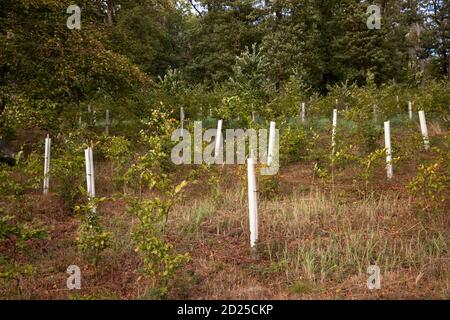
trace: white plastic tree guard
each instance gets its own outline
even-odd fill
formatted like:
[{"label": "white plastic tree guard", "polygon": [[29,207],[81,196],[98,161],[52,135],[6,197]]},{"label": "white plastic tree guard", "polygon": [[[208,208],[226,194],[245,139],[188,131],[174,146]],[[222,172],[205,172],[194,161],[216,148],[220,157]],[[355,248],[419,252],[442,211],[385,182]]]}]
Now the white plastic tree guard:
[{"label": "white plastic tree guard", "polygon": [[48,134],[45,140],[45,146],[44,167],[44,175],[43,188],[43,192],[44,194],[48,194],[49,188],[49,181],[50,177],[49,176],[50,168],[51,148],[51,139]]},{"label": "white plastic tree guard", "polygon": [[306,114],[306,106],[305,102],[302,102],[301,107],[301,121],[304,122],[305,122]]},{"label": "white plastic tree guard", "polygon": [[338,110],[336,109],[333,110],[332,128],[332,152],[334,156],[336,144],[336,134],[337,122]]},{"label": "white plastic tree guard", "polygon": [[216,135],[215,146],[215,159],[217,160],[219,157],[220,153],[220,149],[222,137],[222,126],[223,120],[219,120],[218,122]]},{"label": "white plastic tree guard", "polygon": [[412,120],[413,116],[413,110],[412,103],[410,100],[408,103],[408,111],[409,119]]},{"label": "white plastic tree guard", "polygon": [[256,184],[255,169],[255,160],[251,157],[247,159],[248,173],[248,194],[249,216],[250,238],[250,247],[253,248],[256,246],[258,239],[258,217],[257,194]]},{"label": "white plastic tree guard", "polygon": [[90,164],[90,148],[84,150],[85,154],[85,162],[86,176],[87,190],[88,196],[91,196],[91,178],[92,174]]},{"label": "white plastic tree guard", "polygon": [[[91,200],[95,198],[95,176],[94,171],[93,156],[93,152],[91,147],[88,147],[85,151],[85,162],[86,172],[87,190],[90,201]],[[97,208],[93,207],[93,212],[95,212]]]},{"label": "white plastic tree guard", "polygon": [[274,155],[275,141],[275,135],[276,123],[272,121],[271,123],[270,121],[269,137],[268,150],[267,165],[269,166],[272,164]]},{"label": "white plastic tree guard", "polygon": [[428,132],[425,115],[425,113],[422,109],[420,112],[419,110],[419,118],[421,131],[424,143],[424,149],[428,151],[430,147],[430,144]]},{"label": "white plastic tree guard", "polygon": [[184,128],[184,122],[185,118],[184,109],[182,106],[180,109],[180,116],[181,130],[185,129]]},{"label": "white plastic tree guard", "polygon": [[386,156],[386,160],[387,178],[390,179],[393,177],[392,155],[391,140],[390,125],[390,121],[386,121],[385,123],[384,121],[385,140]]}]

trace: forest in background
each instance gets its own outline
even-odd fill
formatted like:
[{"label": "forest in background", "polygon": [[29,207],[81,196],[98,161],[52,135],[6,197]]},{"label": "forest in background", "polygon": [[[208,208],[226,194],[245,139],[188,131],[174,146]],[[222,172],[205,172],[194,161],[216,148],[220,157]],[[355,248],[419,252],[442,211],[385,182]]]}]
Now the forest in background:
[{"label": "forest in background", "polygon": [[[119,0],[0,0],[0,299],[380,299],[429,298],[448,299],[450,283],[449,259],[450,159],[449,3],[445,1],[381,0],[377,2],[350,0],[253,1],[247,0],[187,1]],[[174,133],[181,126],[193,133],[195,121],[202,121],[203,129],[217,132],[212,147],[225,129],[279,130],[279,172],[271,177],[260,174],[268,162],[260,161],[255,167],[255,184],[250,186],[245,165],[190,164],[178,165],[173,161]],[[381,8],[381,29],[369,29],[367,8],[374,3]],[[383,279],[381,289],[373,290],[367,284],[367,267],[378,267]],[[77,4],[81,9],[81,29],[67,28],[73,14],[68,6]],[[260,236],[250,249],[251,217],[255,207]],[[67,280],[77,268],[83,277],[80,287]],[[255,196],[252,212],[247,194]]]},{"label": "forest in background", "polygon": [[[214,105],[219,96],[230,96],[243,91],[253,104],[263,105],[290,90],[307,98],[315,94],[326,94],[336,84],[365,86],[368,73],[373,75],[373,81],[378,86],[392,84],[412,89],[433,80],[449,80],[450,44],[449,3],[445,1],[421,1],[381,0],[382,29],[369,30],[366,26],[368,1],[333,0],[321,1],[257,1],[243,0],[227,1],[81,0],[76,3],[81,9],[81,30],[69,30],[65,24],[69,16],[65,11],[72,1],[42,0],[2,0],[0,23],[0,99],[1,135],[5,137],[19,127],[26,127],[30,119],[34,125],[49,129],[59,126],[62,112],[73,118],[78,111],[87,109],[88,104],[102,111],[106,105],[121,117],[139,116],[164,102],[166,111],[177,112],[188,90],[205,99],[194,104]],[[199,105],[187,106],[197,110]]]}]

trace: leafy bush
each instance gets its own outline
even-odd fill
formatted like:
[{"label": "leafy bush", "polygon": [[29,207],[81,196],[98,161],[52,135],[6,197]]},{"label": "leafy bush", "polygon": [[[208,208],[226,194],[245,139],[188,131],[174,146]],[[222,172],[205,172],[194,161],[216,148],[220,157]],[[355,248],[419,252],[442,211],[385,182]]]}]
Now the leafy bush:
[{"label": "leafy bush", "polygon": [[259,194],[265,199],[268,200],[272,200],[276,198],[279,194],[281,190],[280,182],[277,175],[273,175],[275,176],[262,176],[259,178],[258,185]]},{"label": "leafy bush", "polygon": [[28,242],[32,240],[41,240],[47,238],[47,234],[44,228],[36,224],[32,225],[19,222],[13,215],[4,215],[3,211],[0,207],[0,247],[5,248],[5,252],[0,255],[0,277],[9,280],[13,280],[16,282],[16,286],[19,296],[22,296],[21,287],[21,280],[24,276],[32,274],[34,270],[34,268],[31,264],[23,262],[23,259],[20,259],[26,252]]},{"label": "leafy bush", "polygon": [[29,205],[30,202],[26,200],[27,195],[37,189],[41,182],[40,159],[35,153],[32,153],[25,159],[24,154],[21,150],[16,157],[16,164],[13,168],[0,163],[0,247],[2,250],[0,257],[0,278],[15,281],[17,290],[20,297],[22,296],[21,287],[21,282],[23,277],[34,272],[34,267],[24,259],[27,252],[27,246],[30,241],[37,240],[41,240],[47,238],[47,233],[40,223],[36,222]]},{"label": "leafy bush", "polygon": [[143,263],[143,273],[153,280],[154,287],[160,294],[162,298],[167,292],[167,287],[169,282],[174,276],[176,271],[189,260],[188,254],[180,254],[172,253],[172,244],[168,243],[164,238],[166,225],[170,210],[178,198],[181,191],[185,186],[187,182],[183,182],[172,189],[169,180],[163,179],[156,181],[154,178],[150,183],[150,191],[159,192],[163,196],[155,196],[150,199],[143,200],[136,198],[130,199],[128,211],[134,216],[138,218],[138,223],[135,227],[132,236],[135,247],[135,251],[141,256]]},{"label": "leafy bush", "polygon": [[100,222],[100,215],[97,211],[98,204],[106,200],[105,198],[91,199],[86,205],[77,206],[75,209],[76,212],[81,214],[81,223],[78,229],[77,246],[85,256],[88,259],[95,265],[97,265],[101,257],[101,253],[111,245],[111,234],[104,229]]},{"label": "leafy bush", "polygon": [[375,151],[379,146],[378,142],[383,135],[383,132],[380,127],[376,125],[369,121],[365,121],[365,122],[358,124],[356,131],[355,137],[355,141],[359,141],[360,148],[363,153],[371,153]]},{"label": "leafy bush", "polygon": [[112,174],[111,177],[114,189],[117,190],[122,189],[125,183],[125,179],[124,175],[126,172],[132,159],[131,146],[131,142],[124,137],[116,136],[109,136],[104,138],[104,140],[100,146],[101,151],[105,156],[105,157],[111,164],[111,170]]},{"label": "leafy bush", "polygon": [[280,141],[280,160],[285,163],[296,162],[307,159],[311,152],[313,148],[316,141],[317,137],[314,131],[309,136],[305,128],[291,125],[287,125],[281,132]]},{"label": "leafy bush", "polygon": [[436,149],[435,150],[439,155],[438,159],[430,163],[420,165],[416,176],[409,183],[408,188],[411,194],[422,210],[427,211],[432,211],[444,208],[448,206],[449,196],[449,191],[450,179],[448,173],[449,168],[448,167],[450,158],[445,156],[440,150]]},{"label": "leafy bush", "polygon": [[125,173],[124,177],[126,185],[137,192],[141,196],[144,189],[149,186],[149,182],[153,181],[154,177],[163,176],[168,172],[173,171],[174,165],[171,160],[170,156],[172,147],[176,144],[171,139],[171,135],[176,126],[176,119],[171,119],[167,120],[168,115],[155,110],[152,115],[151,119],[146,122],[147,129],[140,132],[139,143],[141,147],[146,152],[138,156],[136,160]]},{"label": "leafy bush", "polygon": [[385,163],[384,160],[386,156],[386,149],[377,149],[366,156],[356,157],[355,158],[360,170],[360,174],[357,174],[355,181],[358,182],[362,182],[364,188],[358,187],[363,190],[364,195],[368,195],[369,191],[371,191],[369,187],[374,175],[374,173],[384,167]]},{"label": "leafy bush", "polygon": [[85,162],[84,151],[86,144],[80,132],[75,131],[60,139],[62,140],[52,148],[52,156],[50,172],[53,181],[58,182],[51,185],[57,185],[51,189],[62,198],[70,211],[72,212],[75,206],[79,202],[84,188],[82,187],[85,175]]},{"label": "leafy bush", "polygon": [[20,198],[24,196],[28,193],[36,190],[40,185],[42,177],[40,157],[35,153],[31,153],[26,159],[22,150],[15,156],[15,166],[11,167],[4,164],[0,163],[0,201],[7,200],[19,203],[24,199]]}]

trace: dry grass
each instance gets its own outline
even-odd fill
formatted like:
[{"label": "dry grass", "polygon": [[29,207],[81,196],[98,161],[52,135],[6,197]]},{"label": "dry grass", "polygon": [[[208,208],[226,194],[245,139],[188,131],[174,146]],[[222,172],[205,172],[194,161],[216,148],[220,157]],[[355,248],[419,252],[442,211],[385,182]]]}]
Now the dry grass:
[{"label": "dry grass", "polygon": [[[365,198],[348,194],[344,197],[332,196],[311,178],[311,164],[283,167],[279,176],[280,190],[273,200],[259,199],[260,240],[257,252],[252,252],[249,247],[247,202],[244,171],[236,168],[219,168],[221,197],[213,197],[206,183],[199,183],[188,189],[183,201],[174,208],[169,220],[169,239],[178,251],[191,253],[191,262],[182,269],[171,285],[168,298],[179,299],[383,299],[428,298],[449,299],[449,214],[425,214],[416,211],[403,187],[395,184],[377,184],[378,190]],[[23,299],[49,299],[86,298],[107,299],[113,298],[130,299],[147,298],[148,282],[137,273],[140,263],[133,249],[130,234],[134,221],[127,212],[124,199],[102,204],[99,210],[103,213],[103,224],[113,235],[113,244],[97,267],[91,265],[79,254],[75,243],[78,220],[62,211],[58,198],[33,195],[30,200],[34,217],[44,222],[49,228],[51,239],[34,244],[30,261],[36,268],[35,274],[22,280]],[[74,263],[82,269],[82,290],[75,292],[66,290],[66,268]],[[368,290],[366,268],[375,263],[382,270],[382,289],[373,291]],[[0,297],[6,299],[19,297],[12,283],[1,282]],[[110,193],[109,189],[104,190],[99,192]],[[401,182],[408,179],[402,175]]]},{"label": "dry grass", "polygon": [[[192,298],[258,299],[311,298],[403,298],[407,297],[426,298],[448,298],[449,273],[448,264],[448,218],[444,216],[430,217],[417,215],[407,199],[391,193],[341,204],[317,189],[306,195],[293,194],[271,201],[260,201],[260,240],[257,257],[251,254],[248,244],[248,227],[246,207],[240,189],[226,191],[219,209],[213,210],[213,205],[208,198],[177,208],[172,218],[174,230],[181,230],[180,240],[188,235],[189,250],[193,256],[193,269],[202,281],[192,287]],[[369,291],[366,286],[367,277],[366,270],[368,265],[378,264],[383,274],[382,290],[375,292]]]},{"label": "dry grass", "polygon": [[429,135],[432,136],[441,136],[445,135],[446,131],[442,129],[442,128],[439,122],[431,122],[429,125]]}]

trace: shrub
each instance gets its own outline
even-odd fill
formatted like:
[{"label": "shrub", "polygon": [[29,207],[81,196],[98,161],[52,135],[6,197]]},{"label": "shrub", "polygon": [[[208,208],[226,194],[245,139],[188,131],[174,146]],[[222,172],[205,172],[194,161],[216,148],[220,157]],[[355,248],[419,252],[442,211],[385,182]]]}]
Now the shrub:
[{"label": "shrub", "polygon": [[178,269],[189,260],[188,254],[182,254],[172,253],[173,246],[164,239],[167,220],[171,209],[175,202],[178,198],[181,191],[187,183],[184,181],[172,189],[169,180],[163,178],[160,180],[153,179],[149,183],[150,191],[161,193],[161,196],[155,196],[150,199],[143,200],[138,198],[130,198],[128,210],[133,216],[138,217],[138,224],[136,225],[132,234],[133,243],[135,244],[135,250],[141,257],[143,264],[143,274],[153,280],[153,289],[159,297],[164,297],[168,290],[169,281],[173,278]]},{"label": "shrub", "polygon": [[85,256],[88,259],[95,265],[97,265],[101,257],[103,251],[110,247],[111,241],[111,236],[109,232],[105,231],[100,222],[100,215],[97,211],[98,204],[106,200],[105,198],[101,198],[97,199],[90,200],[86,205],[77,206],[75,209],[76,212],[81,214],[81,223],[78,229],[77,246]]},{"label": "shrub", "polygon": [[409,182],[408,189],[422,210],[427,211],[432,211],[444,208],[448,205],[450,179],[448,175],[448,164],[450,159],[443,154],[440,150],[434,148],[439,155],[439,159],[427,164],[421,164],[418,169],[417,175]]},{"label": "shrub", "polygon": [[314,132],[309,136],[304,128],[291,125],[287,125],[281,132],[280,137],[280,160],[285,163],[296,162],[307,159],[310,153],[314,146],[317,137]]},{"label": "shrub", "polygon": [[24,276],[32,274],[34,272],[34,268],[31,264],[22,262],[24,258],[20,259],[27,251],[27,243],[32,240],[41,240],[46,238],[47,234],[44,228],[36,224],[31,225],[26,223],[22,223],[17,220],[17,218],[11,215],[5,215],[2,209],[0,207],[0,246],[6,248],[6,251],[0,255],[0,278],[2,278],[15,281],[17,290],[20,297],[22,296],[21,287],[21,281]]},{"label": "shrub", "polygon": [[86,144],[80,132],[73,132],[62,138],[60,143],[56,144],[54,148],[52,148],[52,156],[50,172],[53,181],[58,182],[56,187],[52,188],[64,201],[71,213],[80,199],[83,191],[83,182],[85,175],[85,162],[84,151]]},{"label": "shrub", "polygon": [[261,176],[261,178],[259,178],[259,193],[263,198],[267,200],[274,200],[281,191],[281,188],[278,176],[274,175],[275,176]]},{"label": "shrub", "polygon": [[118,190],[124,187],[125,182],[125,178],[124,176],[127,170],[132,159],[131,146],[131,142],[123,137],[117,136],[107,136],[104,140],[100,147],[102,152],[105,156],[107,160],[111,163],[111,171],[112,173],[111,178],[114,189]]}]

